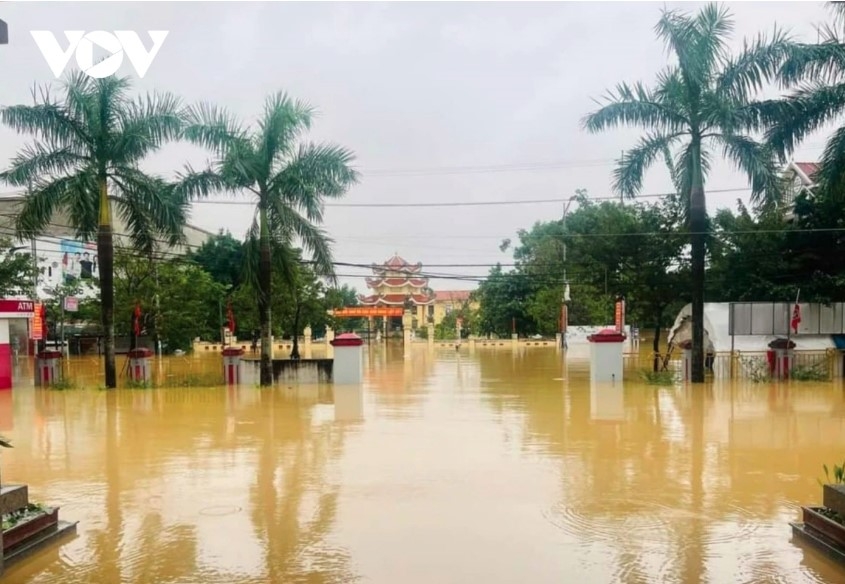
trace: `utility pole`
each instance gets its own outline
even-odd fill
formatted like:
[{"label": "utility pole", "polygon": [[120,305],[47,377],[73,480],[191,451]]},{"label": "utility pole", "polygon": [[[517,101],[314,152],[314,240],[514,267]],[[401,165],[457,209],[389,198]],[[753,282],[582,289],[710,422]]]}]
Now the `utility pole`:
[{"label": "utility pole", "polygon": [[563,206],[562,224],[563,240],[562,245],[563,275],[563,293],[561,309],[561,322],[560,326],[561,332],[561,347],[566,349],[566,334],[568,326],[568,307],[566,303],[569,301],[569,285],[567,275],[567,255],[566,232],[566,219],[571,203],[577,199],[577,195],[572,195]]}]

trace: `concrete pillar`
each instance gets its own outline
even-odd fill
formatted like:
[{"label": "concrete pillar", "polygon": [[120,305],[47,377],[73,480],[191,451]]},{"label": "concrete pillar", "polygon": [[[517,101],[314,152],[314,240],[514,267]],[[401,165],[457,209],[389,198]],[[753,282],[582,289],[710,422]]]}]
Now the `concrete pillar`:
[{"label": "concrete pillar", "polygon": [[684,348],[682,352],[682,359],[683,381],[690,381],[691,377],[692,354],[692,350]]},{"label": "concrete pillar", "polygon": [[42,351],[36,356],[35,367],[35,378],[36,386],[43,387],[48,387],[53,384],[62,379],[62,368],[61,364],[62,354],[60,351]]},{"label": "concrete pillar", "polygon": [[517,350],[518,346],[518,334],[514,332],[511,336],[512,348]]},{"label": "concrete pillar", "polygon": [[153,353],[150,349],[144,348],[140,348],[129,351],[128,355],[129,359],[129,376],[131,380],[137,383],[144,383],[149,384],[152,380],[152,359]]},{"label": "concrete pillar", "polygon": [[411,337],[412,315],[410,309],[405,309],[404,313],[402,317],[403,341],[404,355],[406,358],[410,356],[411,352]]},{"label": "concrete pillar", "polygon": [[303,337],[304,354],[306,359],[312,359],[312,329],[310,325],[309,325],[304,328]]},{"label": "concrete pillar", "polygon": [[623,347],[626,340],[626,335],[611,329],[606,329],[587,337],[590,344],[590,377],[592,383],[603,382],[621,383],[623,379]]},{"label": "concrete pillar", "polygon": [[362,354],[363,339],[353,333],[345,333],[336,337],[331,343],[334,349],[334,357],[332,377],[334,385],[357,385],[361,383],[363,375]]},{"label": "concrete pillar", "polygon": [[244,350],[239,347],[227,347],[222,352],[224,371],[224,381],[226,385],[238,385],[241,381],[241,372],[240,363]]},{"label": "concrete pillar", "polygon": [[326,349],[326,358],[333,358],[333,348],[331,343],[335,338],[335,332],[331,327],[327,326],[326,329],[325,339]]},{"label": "concrete pillar", "polygon": [[435,331],[435,327],[433,323],[428,323],[427,328],[427,340],[429,348],[433,348],[434,344]]},{"label": "concrete pillar", "polygon": [[775,349],[775,366],[773,378],[784,380],[789,379],[793,368],[794,358],[794,350],[784,349]]}]

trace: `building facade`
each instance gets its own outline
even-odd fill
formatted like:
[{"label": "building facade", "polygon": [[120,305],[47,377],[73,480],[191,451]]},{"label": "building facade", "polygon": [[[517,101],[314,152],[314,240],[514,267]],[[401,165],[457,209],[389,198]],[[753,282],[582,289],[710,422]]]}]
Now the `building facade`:
[{"label": "building facade", "polygon": [[[423,275],[421,263],[411,264],[396,253],[382,264],[372,264],[373,276],[366,278],[366,285],[372,292],[366,295],[359,295],[359,302],[365,306],[377,306],[400,307],[408,309],[412,312],[412,329],[421,328],[430,323],[437,325],[454,310],[459,310],[468,303],[473,308],[478,308],[470,300],[471,290],[435,291],[429,286],[429,279]],[[389,331],[401,326],[401,317],[385,317]]]},{"label": "building facade", "polygon": [[[77,281],[82,284],[83,292],[80,296],[84,297],[98,293],[96,287],[84,285],[99,279],[99,265],[95,241],[82,241],[77,236],[66,213],[62,210],[56,211],[46,231],[33,240],[20,240],[15,235],[15,222],[23,200],[20,196],[0,196],[0,238],[12,240],[12,247],[20,253],[33,253],[38,259],[38,296],[42,298],[52,295],[54,289],[61,284]],[[184,255],[200,246],[212,237],[212,233],[187,224],[183,229],[185,240],[183,244],[175,246],[161,245],[159,252],[163,257],[170,258]],[[116,247],[131,247],[128,227],[118,213],[114,213],[114,241]]]}]

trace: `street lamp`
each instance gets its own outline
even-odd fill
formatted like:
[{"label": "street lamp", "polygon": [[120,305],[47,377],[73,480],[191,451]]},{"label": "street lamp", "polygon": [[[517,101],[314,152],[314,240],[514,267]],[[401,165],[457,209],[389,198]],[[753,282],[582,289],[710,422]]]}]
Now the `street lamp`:
[{"label": "street lamp", "polygon": [[6,22],[0,19],[0,45],[8,44],[8,26]]}]

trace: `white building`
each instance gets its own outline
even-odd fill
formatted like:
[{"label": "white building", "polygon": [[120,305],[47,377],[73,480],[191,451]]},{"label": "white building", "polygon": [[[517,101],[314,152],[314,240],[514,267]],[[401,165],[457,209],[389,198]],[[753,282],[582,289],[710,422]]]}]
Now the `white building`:
[{"label": "white building", "polygon": [[[90,280],[99,277],[96,241],[87,242],[78,240],[67,215],[63,210],[57,212],[51,221],[48,230],[33,241],[16,239],[15,234],[15,220],[19,212],[22,196],[5,196],[0,198],[0,237],[13,239],[13,247],[19,248],[20,253],[30,253],[34,247],[41,271],[39,275],[39,297],[47,296],[52,288],[71,279]],[[205,230],[186,224],[184,231],[186,241],[183,245],[172,246],[163,243],[159,251],[166,257],[175,257],[196,249],[214,235]],[[130,246],[127,227],[118,213],[114,213],[114,239],[116,247]],[[93,289],[87,293],[93,294],[97,291]]]}]

